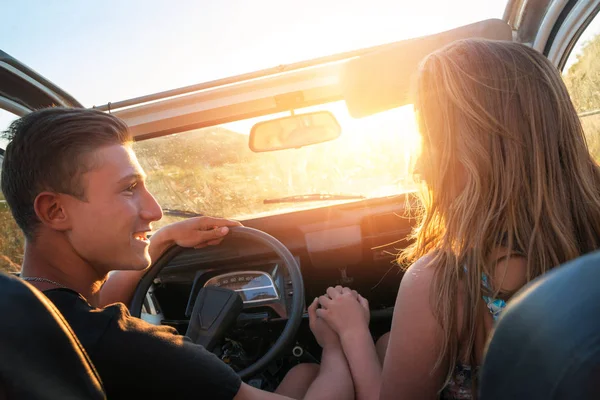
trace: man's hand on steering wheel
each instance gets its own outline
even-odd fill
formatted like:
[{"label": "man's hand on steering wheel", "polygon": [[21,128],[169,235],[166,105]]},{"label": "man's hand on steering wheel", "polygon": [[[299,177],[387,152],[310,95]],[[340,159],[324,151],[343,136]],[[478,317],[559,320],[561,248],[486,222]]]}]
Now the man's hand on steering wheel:
[{"label": "man's hand on steering wheel", "polygon": [[202,248],[211,245],[216,245],[220,244],[229,231],[228,227],[242,226],[241,222],[225,219],[202,216],[188,219],[170,224],[157,231],[150,239],[149,253],[152,261],[156,261],[166,250],[174,245],[189,248],[193,247],[198,248]]},{"label": "man's hand on steering wheel", "polygon": [[[295,342],[296,334],[301,323],[305,306],[304,299],[304,285],[300,267],[295,257],[286,246],[274,237],[266,233],[256,229],[240,226],[232,226],[230,234],[232,239],[239,240],[250,240],[269,248],[281,262],[282,272],[289,277],[291,284],[291,301],[282,297],[277,300],[287,311],[287,320],[278,339],[273,342],[265,353],[251,364],[238,372],[242,379],[247,379],[263,371],[275,360],[291,349]],[[198,294],[192,293],[190,299],[194,301],[194,305],[188,329],[195,342],[204,346],[212,347],[222,339],[231,324],[237,322],[237,317],[243,307],[242,300],[236,292],[224,288],[209,287],[201,288]],[[185,250],[180,246],[172,246],[162,256],[154,260],[152,266],[146,270],[135,290],[129,307],[132,316],[141,318],[142,304],[154,280],[167,265],[176,257]],[[317,328],[323,345],[332,342],[330,332],[313,318],[312,328]],[[316,302],[312,307],[313,317],[316,306]]]},{"label": "man's hand on steering wheel", "polygon": [[[167,250],[173,246],[202,248],[208,246],[220,244],[229,231],[228,227],[242,226],[241,222],[225,219],[202,216],[187,219],[170,224],[157,231],[150,239],[149,251],[150,259],[154,262]],[[139,271],[116,271],[112,272],[100,291],[99,306],[104,306],[118,302],[129,304],[133,296],[135,289],[146,270]]]}]

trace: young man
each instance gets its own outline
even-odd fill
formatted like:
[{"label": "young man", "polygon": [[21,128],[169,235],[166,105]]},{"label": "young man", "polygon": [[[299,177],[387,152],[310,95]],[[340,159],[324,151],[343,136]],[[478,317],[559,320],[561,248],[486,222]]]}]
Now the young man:
[{"label": "young man", "polygon": [[[113,116],[93,110],[52,108],[33,112],[14,122],[8,130],[10,142],[6,150],[2,171],[2,189],[16,221],[25,234],[26,242],[22,276],[44,292],[63,314],[84,346],[103,381],[108,398],[154,398],[281,399],[286,397],[261,391],[243,383],[231,368],[201,346],[193,344],[170,327],[152,325],[130,316],[124,304],[112,301],[128,299],[144,269],[172,244],[194,247],[218,244],[236,222],[211,218],[196,218],[167,226],[148,239],[151,223],[162,218],[161,209],[144,184],[145,175],[131,148],[132,139],[124,122]],[[316,314],[317,301],[309,307],[310,327],[323,350],[321,369],[304,384],[291,375],[285,378],[280,391],[309,399],[352,398],[354,394],[350,373],[337,336]],[[125,271],[116,273],[106,280],[110,271]]]}]

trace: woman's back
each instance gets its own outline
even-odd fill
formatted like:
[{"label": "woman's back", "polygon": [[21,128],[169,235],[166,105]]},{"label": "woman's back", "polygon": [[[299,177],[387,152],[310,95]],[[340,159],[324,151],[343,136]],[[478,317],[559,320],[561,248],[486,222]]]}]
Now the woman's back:
[{"label": "woman's back", "polygon": [[471,398],[477,385],[477,368],[481,364],[486,343],[494,324],[509,298],[528,281],[571,259],[600,248],[600,169],[590,155],[579,119],[558,71],[544,56],[532,48],[517,43],[469,39],[456,42],[428,56],[420,68],[414,105],[422,138],[420,173],[425,182],[417,227],[399,261],[408,267],[401,281],[394,309],[391,331],[382,370],[368,328],[368,305],[348,288],[331,288],[318,301],[324,309],[319,313],[338,335],[352,373],[358,398],[405,399]]},{"label": "woman's back", "polygon": [[[457,42],[429,56],[423,63],[418,76],[415,106],[423,139],[420,172],[426,186],[422,197],[423,212],[411,246],[402,254],[401,261],[408,264],[427,257],[427,267],[433,271],[429,291],[431,313],[439,324],[439,355],[432,368],[446,376],[444,386],[469,388],[468,369],[476,379],[476,368],[481,362],[486,341],[493,326],[493,315],[511,295],[528,281],[561,264],[600,247],[600,170],[590,155],[578,117],[558,71],[542,54],[522,44],[469,39]],[[382,393],[388,393],[385,381]]]},{"label": "woman's back", "polygon": [[[498,249],[493,256],[499,260],[495,270],[495,281],[499,282],[502,296],[496,298],[483,295],[481,302],[478,307],[479,315],[475,336],[473,358],[472,360],[463,359],[456,364],[453,372],[441,395],[441,399],[471,399],[473,384],[477,379],[479,368],[483,361],[486,343],[491,335],[495,322],[505,308],[507,299],[527,283],[526,274],[527,263],[525,258],[519,255],[508,256],[506,249]],[[459,288],[457,314],[458,327],[462,327],[463,319],[463,312],[460,305],[464,303],[464,288]],[[482,278],[482,287],[490,289],[489,280],[485,274]],[[459,342],[459,349],[463,349],[468,345],[466,341]],[[463,336],[461,329],[456,333],[459,338]]]}]

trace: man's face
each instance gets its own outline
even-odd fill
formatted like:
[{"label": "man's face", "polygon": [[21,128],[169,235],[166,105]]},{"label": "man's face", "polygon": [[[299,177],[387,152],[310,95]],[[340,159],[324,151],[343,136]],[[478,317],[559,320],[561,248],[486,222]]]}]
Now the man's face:
[{"label": "man's face", "polygon": [[71,245],[76,252],[99,272],[106,273],[112,270],[140,270],[149,266],[150,260],[148,250],[149,242],[146,235],[151,229],[151,222],[159,220],[162,216],[161,208],[145,186],[145,175],[132,150],[127,146],[115,145],[98,149],[89,156],[93,158],[96,168],[82,175],[81,180],[85,193],[85,201],[70,197],[65,204],[72,228],[67,233]]}]

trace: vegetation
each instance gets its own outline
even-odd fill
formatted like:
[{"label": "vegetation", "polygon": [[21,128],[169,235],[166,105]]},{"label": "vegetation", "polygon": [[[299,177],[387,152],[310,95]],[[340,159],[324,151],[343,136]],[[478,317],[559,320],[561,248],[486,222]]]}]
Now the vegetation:
[{"label": "vegetation", "polygon": [[[241,218],[262,213],[271,213],[285,209],[307,207],[315,204],[264,204],[264,200],[286,196],[313,193],[338,193],[362,195],[373,195],[372,191],[390,185],[390,193],[397,193],[403,188],[398,176],[405,176],[407,171],[406,158],[395,151],[403,146],[399,133],[388,140],[375,134],[370,135],[360,132],[345,135],[334,141],[299,149],[294,149],[265,153],[252,153],[248,147],[248,136],[220,128],[209,128],[136,143],[135,148],[141,163],[148,175],[148,186],[164,208],[189,210],[208,215],[232,218]],[[166,220],[155,226],[165,225]],[[391,126],[391,130],[396,131],[397,127]]]},{"label": "vegetation", "polygon": [[20,266],[22,262],[23,249],[24,245],[23,237],[21,232],[13,218],[4,200],[4,197],[0,194],[1,201],[0,202],[0,232],[3,232],[0,236],[0,271],[7,272],[16,272],[20,270]]},{"label": "vegetation", "polygon": [[583,127],[585,131],[590,151],[596,160],[600,161],[600,35],[597,35],[584,44],[576,60],[564,75],[564,79],[576,109],[580,114]]}]

